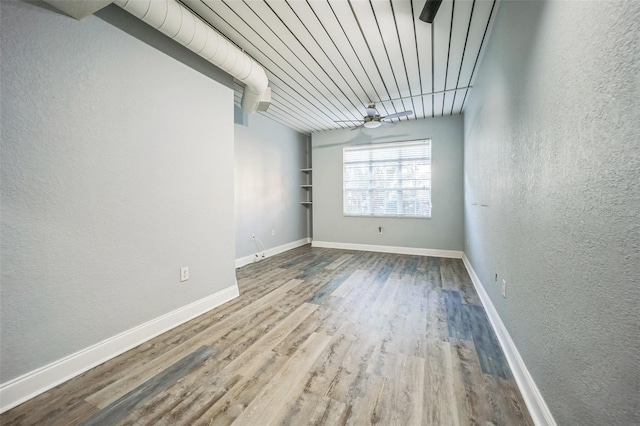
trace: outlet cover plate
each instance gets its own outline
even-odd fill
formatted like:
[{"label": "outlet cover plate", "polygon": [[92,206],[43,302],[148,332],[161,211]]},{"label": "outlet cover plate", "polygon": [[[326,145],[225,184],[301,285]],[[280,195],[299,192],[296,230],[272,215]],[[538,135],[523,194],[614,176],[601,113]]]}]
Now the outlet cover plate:
[{"label": "outlet cover plate", "polygon": [[188,280],[189,278],[189,268],[187,267],[182,267],[180,270],[180,281],[183,282]]}]

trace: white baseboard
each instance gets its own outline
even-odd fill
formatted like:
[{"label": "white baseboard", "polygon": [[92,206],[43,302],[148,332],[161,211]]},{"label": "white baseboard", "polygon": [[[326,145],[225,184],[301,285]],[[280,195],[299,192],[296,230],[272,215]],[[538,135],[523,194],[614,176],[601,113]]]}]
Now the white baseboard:
[{"label": "white baseboard", "polygon": [[349,250],[366,251],[390,253],[437,257],[453,258],[462,259],[462,251],[419,248],[375,245],[331,242],[318,241],[314,240],[311,246],[316,247],[342,249]]},{"label": "white baseboard", "polygon": [[311,238],[304,238],[302,239],[288,243],[272,248],[257,253],[259,257],[257,259],[255,254],[236,259],[236,269],[241,267],[261,260],[284,252],[301,246],[307,244],[311,243]]},{"label": "white baseboard", "polygon": [[475,287],[499,341],[512,372],[535,425],[542,426],[555,426],[557,425],[547,405],[537,387],[506,328],[480,280],[467,257],[463,254],[462,259]]},{"label": "white baseboard", "polygon": [[168,313],[124,332],[77,352],[59,360],[0,385],[0,414],[64,382],[133,348],[218,306],[239,296],[239,291],[237,283],[197,301]]}]

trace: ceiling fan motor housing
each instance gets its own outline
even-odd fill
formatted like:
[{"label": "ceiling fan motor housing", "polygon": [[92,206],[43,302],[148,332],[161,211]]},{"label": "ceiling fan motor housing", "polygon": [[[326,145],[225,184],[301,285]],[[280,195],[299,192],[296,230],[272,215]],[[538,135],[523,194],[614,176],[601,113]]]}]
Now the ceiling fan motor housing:
[{"label": "ceiling fan motor housing", "polygon": [[379,116],[379,114],[376,108],[374,103],[372,103],[368,105],[366,111],[367,111],[367,115],[368,117],[372,117]]}]

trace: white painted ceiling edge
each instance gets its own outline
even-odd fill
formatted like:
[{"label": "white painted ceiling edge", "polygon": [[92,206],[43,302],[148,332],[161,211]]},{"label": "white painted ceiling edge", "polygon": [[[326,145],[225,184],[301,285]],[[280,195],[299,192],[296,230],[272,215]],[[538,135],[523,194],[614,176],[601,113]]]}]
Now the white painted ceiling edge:
[{"label": "white painted ceiling edge", "polygon": [[[268,79],[264,70],[258,63],[219,34],[197,17],[190,11],[175,0],[115,0],[113,3],[192,51],[229,74],[237,80],[245,84],[241,104],[244,111],[248,113],[253,113],[257,111],[266,111],[270,104],[271,98],[271,90],[268,86]],[[49,4],[80,20],[112,2],[111,1],[70,0],[46,0]]]}]

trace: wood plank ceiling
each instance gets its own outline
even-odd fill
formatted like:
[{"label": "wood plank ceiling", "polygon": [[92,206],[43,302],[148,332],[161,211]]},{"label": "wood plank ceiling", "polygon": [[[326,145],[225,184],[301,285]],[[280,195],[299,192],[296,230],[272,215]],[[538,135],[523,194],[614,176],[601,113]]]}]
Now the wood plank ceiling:
[{"label": "wood plank ceiling", "polygon": [[[272,103],[265,115],[291,128],[304,133],[351,127],[360,124],[370,102],[375,102],[378,112],[383,116],[409,110],[415,114],[392,121],[458,114],[463,111],[496,12],[498,0],[444,0],[432,25],[418,19],[426,0],[180,0],[184,5],[256,60],[265,68],[272,90]],[[236,84],[236,103],[240,101],[243,87]]]}]

